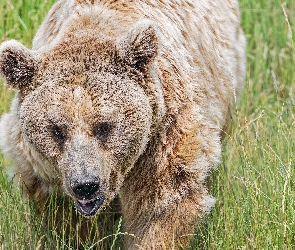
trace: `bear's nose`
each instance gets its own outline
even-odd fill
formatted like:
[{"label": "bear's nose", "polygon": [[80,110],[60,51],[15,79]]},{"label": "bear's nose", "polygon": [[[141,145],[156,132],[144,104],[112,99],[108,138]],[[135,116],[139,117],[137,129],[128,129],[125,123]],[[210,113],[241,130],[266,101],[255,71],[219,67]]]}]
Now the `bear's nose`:
[{"label": "bear's nose", "polygon": [[92,199],[94,194],[99,190],[99,181],[94,182],[78,183],[72,186],[72,188],[73,192],[79,197],[85,199]]}]

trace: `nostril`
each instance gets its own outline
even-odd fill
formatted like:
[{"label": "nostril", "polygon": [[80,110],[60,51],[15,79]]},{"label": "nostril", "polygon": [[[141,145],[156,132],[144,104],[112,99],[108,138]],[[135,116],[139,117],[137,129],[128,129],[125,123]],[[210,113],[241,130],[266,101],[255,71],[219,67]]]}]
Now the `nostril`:
[{"label": "nostril", "polygon": [[87,183],[75,185],[72,189],[75,194],[79,197],[86,199],[90,199],[94,197],[91,196],[96,193],[99,189],[99,183],[95,183],[94,182],[90,183]]}]

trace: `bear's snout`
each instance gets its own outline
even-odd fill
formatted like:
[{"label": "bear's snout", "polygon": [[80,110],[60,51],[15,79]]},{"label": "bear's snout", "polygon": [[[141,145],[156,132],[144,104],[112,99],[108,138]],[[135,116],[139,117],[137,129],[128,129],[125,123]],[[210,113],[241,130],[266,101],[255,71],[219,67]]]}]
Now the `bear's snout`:
[{"label": "bear's snout", "polygon": [[95,180],[84,182],[75,182],[75,184],[72,184],[71,187],[74,194],[78,197],[84,199],[89,199],[93,198],[99,189],[100,187],[100,182],[98,178],[95,179]]},{"label": "bear's snout", "polygon": [[105,197],[100,191],[100,180],[98,177],[86,178],[81,177],[79,180],[75,180],[71,181],[71,185],[70,185],[73,193],[75,197],[75,206],[80,213],[86,216],[91,216],[95,215],[99,208],[103,205],[105,198]]}]

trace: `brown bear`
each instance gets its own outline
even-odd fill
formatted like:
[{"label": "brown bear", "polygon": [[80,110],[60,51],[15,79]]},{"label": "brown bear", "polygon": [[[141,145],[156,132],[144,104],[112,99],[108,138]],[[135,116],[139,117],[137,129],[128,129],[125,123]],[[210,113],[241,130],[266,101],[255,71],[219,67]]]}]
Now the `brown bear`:
[{"label": "brown bear", "polygon": [[3,42],[0,48],[0,73],[16,91],[9,113],[3,115],[0,124],[0,144],[4,154],[14,160],[10,170],[11,176],[23,183],[25,193],[40,206],[44,205],[53,190],[72,199],[76,208],[82,215],[90,217],[101,211],[118,195],[121,201],[125,232],[136,237],[126,237],[123,249],[177,249],[188,245],[196,221],[210,211],[215,201],[207,191],[206,179],[213,168],[220,162],[221,150],[221,136],[243,87],[245,68],[245,40],[241,27],[237,0],[222,0],[218,1],[200,0],[59,0],[53,7],[37,32],[31,50],[15,40]]}]

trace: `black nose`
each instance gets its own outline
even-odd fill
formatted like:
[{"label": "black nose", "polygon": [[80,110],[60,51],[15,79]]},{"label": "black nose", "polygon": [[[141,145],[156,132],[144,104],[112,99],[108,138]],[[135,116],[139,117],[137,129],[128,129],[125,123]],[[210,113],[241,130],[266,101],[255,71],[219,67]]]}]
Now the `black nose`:
[{"label": "black nose", "polygon": [[83,183],[76,184],[72,186],[72,189],[75,194],[79,197],[85,199],[90,199],[94,198],[93,196],[99,189],[99,182],[97,181],[95,182],[88,182],[81,184]]}]

